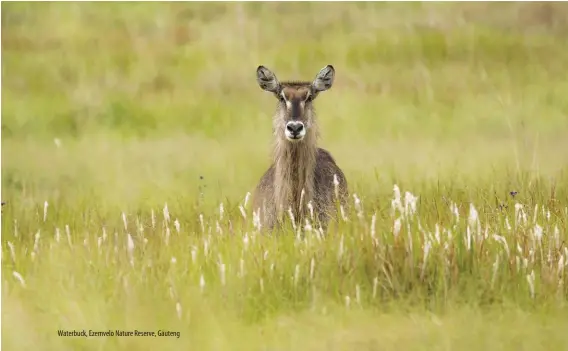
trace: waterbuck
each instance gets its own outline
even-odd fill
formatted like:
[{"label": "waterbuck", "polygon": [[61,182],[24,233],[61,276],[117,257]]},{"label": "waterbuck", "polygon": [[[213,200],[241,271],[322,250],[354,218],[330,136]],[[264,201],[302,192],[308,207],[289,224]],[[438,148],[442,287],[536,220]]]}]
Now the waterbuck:
[{"label": "waterbuck", "polygon": [[319,135],[313,103],[320,92],[330,89],[334,81],[335,71],[333,65],[328,65],[319,71],[313,82],[293,81],[280,82],[272,71],[262,65],[257,68],[257,82],[263,90],[273,93],[278,100],[277,110],[273,118],[274,143],[272,164],[264,174],[255,190],[252,202],[254,212],[260,211],[260,224],[270,231],[281,224],[291,210],[297,225],[304,225],[311,216],[310,204],[313,210],[314,221],[310,220],[313,225],[316,220],[325,230],[330,219],[337,218],[337,205],[345,206],[348,195],[348,188],[345,176],[329,152],[316,146]]}]

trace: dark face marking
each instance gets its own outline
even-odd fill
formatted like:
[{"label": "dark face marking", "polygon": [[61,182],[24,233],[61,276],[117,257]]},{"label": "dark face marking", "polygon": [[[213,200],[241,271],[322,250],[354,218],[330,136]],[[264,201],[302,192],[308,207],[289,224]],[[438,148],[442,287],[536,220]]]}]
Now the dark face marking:
[{"label": "dark face marking", "polygon": [[312,99],[312,92],[309,84],[305,85],[291,86],[284,86],[280,93],[279,97],[282,104],[286,111],[286,120],[301,121],[306,121],[307,119],[305,113],[308,104],[310,104]]}]

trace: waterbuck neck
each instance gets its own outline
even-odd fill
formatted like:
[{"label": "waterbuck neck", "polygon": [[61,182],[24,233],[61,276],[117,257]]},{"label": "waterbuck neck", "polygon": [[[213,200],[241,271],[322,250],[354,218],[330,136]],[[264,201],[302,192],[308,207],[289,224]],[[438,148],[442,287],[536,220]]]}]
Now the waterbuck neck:
[{"label": "waterbuck neck", "polygon": [[288,211],[290,206],[296,219],[301,220],[307,206],[307,203],[313,199],[314,191],[314,176],[316,164],[317,148],[317,133],[314,125],[312,129],[301,142],[293,143],[288,141],[283,138],[277,138],[274,150],[275,182],[274,187],[275,191],[274,198],[278,211]]}]

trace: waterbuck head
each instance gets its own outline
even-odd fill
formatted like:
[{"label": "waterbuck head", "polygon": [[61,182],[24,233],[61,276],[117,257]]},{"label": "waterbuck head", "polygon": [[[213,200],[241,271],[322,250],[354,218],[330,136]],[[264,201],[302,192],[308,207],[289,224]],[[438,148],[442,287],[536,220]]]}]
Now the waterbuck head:
[{"label": "waterbuck head", "polygon": [[315,125],[314,116],[313,102],[320,92],[330,89],[334,81],[335,71],[332,65],[328,65],[321,69],[312,82],[299,82],[295,81],[279,82],[275,74],[270,70],[262,65],[257,68],[257,82],[262,89],[273,93],[279,101],[278,108],[274,123],[275,132],[278,136],[282,136],[290,142],[298,142],[302,141],[309,131],[310,128]]}]

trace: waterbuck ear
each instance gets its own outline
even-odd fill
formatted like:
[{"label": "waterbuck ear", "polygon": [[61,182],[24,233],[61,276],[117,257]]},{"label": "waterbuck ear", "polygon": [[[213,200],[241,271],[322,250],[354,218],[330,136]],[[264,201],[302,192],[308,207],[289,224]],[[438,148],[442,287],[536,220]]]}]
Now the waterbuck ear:
[{"label": "waterbuck ear", "polygon": [[317,92],[324,91],[330,89],[333,84],[334,79],[335,75],[335,70],[332,65],[328,65],[320,70],[312,84],[313,89]]},{"label": "waterbuck ear", "polygon": [[257,81],[260,87],[264,90],[277,94],[280,89],[280,84],[275,74],[267,68],[261,65],[257,69]]}]

